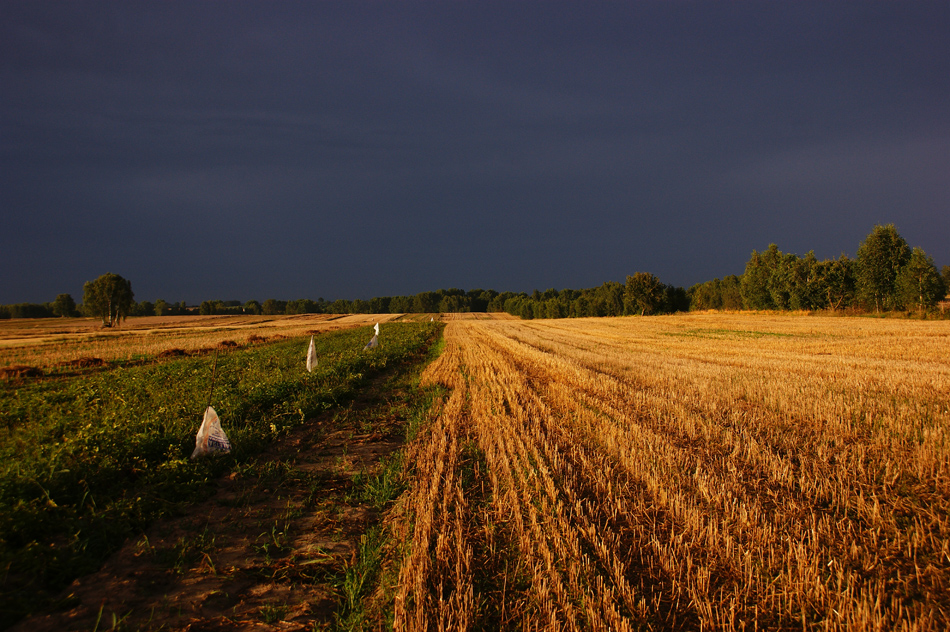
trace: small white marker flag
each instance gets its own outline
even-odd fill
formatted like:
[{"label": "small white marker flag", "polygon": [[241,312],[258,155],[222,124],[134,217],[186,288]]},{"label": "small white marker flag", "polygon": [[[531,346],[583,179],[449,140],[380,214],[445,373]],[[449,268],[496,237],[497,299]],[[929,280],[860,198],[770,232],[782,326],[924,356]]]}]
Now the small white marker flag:
[{"label": "small white marker flag", "polygon": [[314,342],[313,336],[311,336],[306,361],[306,367],[308,372],[312,372],[313,368],[317,366],[317,359]]},{"label": "small white marker flag", "polygon": [[374,331],[376,336],[378,336],[380,332],[379,327],[379,323],[377,322],[374,327]]},{"label": "small white marker flag", "polygon": [[191,457],[193,459],[199,456],[216,452],[222,452],[226,453],[230,451],[231,445],[221,426],[219,417],[214,409],[209,405],[204,414],[203,420],[196,437],[196,447]]}]

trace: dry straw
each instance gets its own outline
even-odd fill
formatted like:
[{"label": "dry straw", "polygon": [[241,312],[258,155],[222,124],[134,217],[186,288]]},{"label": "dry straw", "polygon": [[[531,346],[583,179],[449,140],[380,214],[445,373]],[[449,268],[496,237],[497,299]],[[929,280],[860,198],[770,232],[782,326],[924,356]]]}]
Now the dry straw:
[{"label": "dry straw", "polygon": [[[950,627],[950,326],[935,322],[733,314],[671,317],[542,321],[451,321],[446,328],[446,350],[423,379],[452,389],[438,417],[413,447],[418,467],[404,526],[410,543],[402,571],[395,623],[397,629],[464,629],[490,622],[512,629],[770,629],[781,628],[941,630]],[[470,498],[461,473],[461,450],[466,441],[477,447],[485,462],[486,499]],[[505,590],[502,605],[498,592],[473,596],[472,585],[491,575]],[[471,559],[494,560],[490,569],[473,565]]]}]

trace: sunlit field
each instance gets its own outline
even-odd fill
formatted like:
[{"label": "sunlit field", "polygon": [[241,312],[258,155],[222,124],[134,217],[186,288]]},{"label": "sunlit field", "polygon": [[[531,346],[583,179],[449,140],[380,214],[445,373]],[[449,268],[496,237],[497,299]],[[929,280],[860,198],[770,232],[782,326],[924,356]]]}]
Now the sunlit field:
[{"label": "sunlit field", "polygon": [[543,321],[456,321],[445,327],[445,351],[428,369],[422,381],[450,388],[435,423],[409,447],[413,482],[402,500],[396,531],[405,542],[395,603],[395,629],[546,629],[550,630],[713,629],[947,630],[950,618],[950,323],[793,315],[708,315]]},{"label": "sunlit field", "polygon": [[400,319],[401,315],[386,314],[376,315],[359,314],[354,315],[307,314],[290,316],[189,316],[135,317],[128,319],[115,329],[102,328],[100,320],[90,318],[0,320],[0,367],[19,365],[48,369],[94,357],[107,362],[117,360],[131,360],[176,350],[191,353],[233,343],[238,345],[332,331]]},{"label": "sunlit field", "polygon": [[[267,342],[221,347],[217,353],[148,358],[138,362],[113,362],[92,368],[0,379],[0,630],[27,615],[61,608],[60,593],[74,579],[93,572],[129,538],[140,535],[154,521],[190,511],[195,503],[207,497],[220,475],[246,466],[290,432],[378,387],[373,382],[383,374],[404,371],[419,361],[441,332],[441,323],[385,323],[377,346],[368,351],[363,348],[375,332],[367,325],[326,333],[315,320],[297,319],[293,326],[273,327]],[[213,404],[231,443],[231,452],[212,458],[190,460],[203,410]],[[173,340],[177,346],[213,344],[223,335],[231,339],[262,331],[261,327],[201,332],[192,328]],[[96,350],[104,356],[129,344],[129,355],[145,353],[136,343],[151,336],[125,333]],[[318,363],[310,372],[304,366],[311,329]],[[87,344],[77,336],[75,345]]]}]

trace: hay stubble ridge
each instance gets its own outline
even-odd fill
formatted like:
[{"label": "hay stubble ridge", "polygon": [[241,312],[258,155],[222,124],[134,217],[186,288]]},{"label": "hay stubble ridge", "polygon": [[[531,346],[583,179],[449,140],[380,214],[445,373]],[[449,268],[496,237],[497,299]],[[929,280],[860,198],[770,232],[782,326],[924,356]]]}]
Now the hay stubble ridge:
[{"label": "hay stubble ridge", "polygon": [[449,387],[440,417],[412,447],[415,480],[404,500],[404,536],[408,542],[396,602],[396,628],[653,629],[945,629],[950,623],[950,330],[945,323],[784,316],[710,315],[672,317],[533,321],[451,321],[445,330],[446,352],[425,372],[424,382]]}]

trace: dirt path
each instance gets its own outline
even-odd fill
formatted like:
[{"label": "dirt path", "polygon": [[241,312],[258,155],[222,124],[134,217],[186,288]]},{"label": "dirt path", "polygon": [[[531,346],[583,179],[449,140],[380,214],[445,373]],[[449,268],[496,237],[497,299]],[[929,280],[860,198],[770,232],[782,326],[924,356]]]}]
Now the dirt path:
[{"label": "dirt path", "polygon": [[381,518],[379,509],[366,500],[360,481],[370,479],[385,458],[403,446],[410,388],[403,379],[400,384],[385,383],[391,375],[378,377],[351,406],[319,416],[280,440],[268,451],[218,482],[215,495],[181,516],[154,524],[145,535],[129,542],[96,573],[75,581],[62,595],[62,611],[26,619],[11,629],[19,632],[108,629],[183,630],[316,630],[329,628],[347,612],[342,587],[347,569],[356,558],[361,538]]}]

